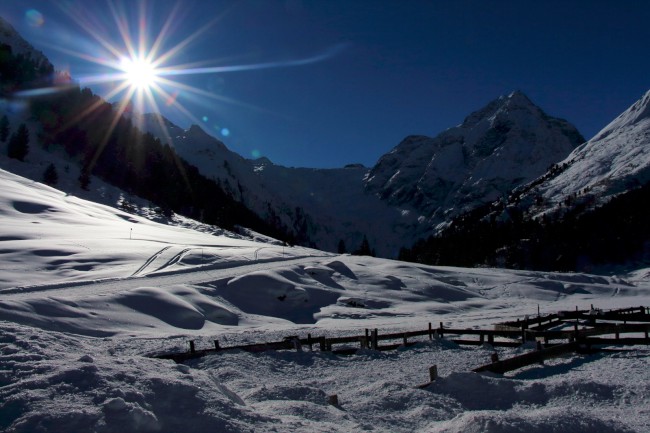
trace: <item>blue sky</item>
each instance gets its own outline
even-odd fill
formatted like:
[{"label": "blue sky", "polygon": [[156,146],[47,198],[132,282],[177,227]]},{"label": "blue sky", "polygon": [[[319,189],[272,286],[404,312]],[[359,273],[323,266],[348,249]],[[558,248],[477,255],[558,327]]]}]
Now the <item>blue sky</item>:
[{"label": "blue sky", "polygon": [[[114,11],[131,23],[131,36],[138,37],[136,22],[143,4],[145,31],[150,42],[160,33],[167,18],[173,16],[163,45],[167,50],[205,26],[204,30],[164,64],[206,68],[273,63],[277,67],[170,76],[177,82],[198,89],[203,95],[179,89],[176,100],[191,116],[161,102],[162,113],[182,127],[197,123],[244,157],[264,156],[281,165],[309,167],[339,167],[349,163],[371,165],[409,134],[434,135],[461,122],[468,114],[501,95],[520,89],[549,114],[568,119],[589,139],[650,88],[650,57],[646,54],[650,35],[650,3],[642,1],[508,1],[259,0],[221,1],[112,1]],[[108,2],[101,0],[1,0],[0,12],[25,38],[44,52],[59,69],[69,69],[75,78],[106,73],[106,67],[69,54],[75,52],[110,58],[106,49],[79,23],[85,20],[92,31],[120,49],[124,46]],[[111,86],[91,84],[91,88],[104,95]]]}]

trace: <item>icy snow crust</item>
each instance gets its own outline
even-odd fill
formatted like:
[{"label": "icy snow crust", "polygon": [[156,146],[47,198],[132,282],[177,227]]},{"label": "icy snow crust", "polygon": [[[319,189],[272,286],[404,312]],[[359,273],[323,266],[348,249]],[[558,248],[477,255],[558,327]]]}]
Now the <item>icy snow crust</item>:
[{"label": "icy snow crust", "polygon": [[[314,250],[270,244],[160,224],[70,195],[0,170],[0,431],[11,432],[362,432],[641,432],[650,430],[650,373],[647,367],[648,349],[586,357],[570,356],[513,372],[505,377],[468,373],[471,369],[489,361],[492,347],[463,348],[444,340],[423,341],[414,347],[390,352],[360,351],[346,358],[315,351],[286,351],[259,353],[225,352],[181,365],[147,357],[157,353],[188,350],[187,340],[194,339],[198,348],[211,347],[217,338],[222,346],[283,339],[287,335],[357,335],[365,328],[380,328],[380,332],[425,329],[429,321],[457,327],[481,326],[542,311],[595,307],[610,308],[649,304],[650,269],[614,276],[432,267],[364,257],[338,256]],[[440,378],[425,389],[415,388],[428,380],[428,367],[437,364]],[[531,349],[498,349],[501,358]],[[338,394],[339,406],[328,405],[328,396]]]}]

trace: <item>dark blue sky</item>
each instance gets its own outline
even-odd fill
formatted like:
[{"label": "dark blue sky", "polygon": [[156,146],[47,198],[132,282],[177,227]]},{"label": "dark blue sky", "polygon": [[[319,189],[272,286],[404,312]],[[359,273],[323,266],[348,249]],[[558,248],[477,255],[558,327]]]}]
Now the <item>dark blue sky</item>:
[{"label": "dark blue sky", "polygon": [[[177,100],[192,114],[193,119],[162,104],[163,113],[183,128],[197,122],[244,157],[261,155],[286,166],[336,167],[355,162],[371,165],[409,134],[433,135],[462,122],[466,115],[499,96],[519,88],[550,115],[562,117],[574,123],[588,139],[650,88],[650,24],[650,2],[632,0],[612,1],[514,1],[250,0],[238,1],[198,0],[180,2],[164,46],[170,48],[206,24],[213,23],[166,63],[167,67],[191,62],[206,67],[285,62],[294,66],[177,76],[172,78],[217,97],[199,96],[180,89]],[[48,55],[58,69],[69,69],[75,78],[104,72],[106,68],[63,52],[60,48],[100,56],[109,55],[79,24],[80,17],[91,23],[91,28],[120,49],[124,46],[106,0],[1,0],[0,14],[12,23],[24,37]],[[145,4],[147,30],[152,41],[178,1],[152,0]],[[139,15],[141,1],[113,2],[115,9],[133,23]],[[101,94],[109,90],[108,86],[90,86]],[[315,58],[314,62],[294,61]]]}]

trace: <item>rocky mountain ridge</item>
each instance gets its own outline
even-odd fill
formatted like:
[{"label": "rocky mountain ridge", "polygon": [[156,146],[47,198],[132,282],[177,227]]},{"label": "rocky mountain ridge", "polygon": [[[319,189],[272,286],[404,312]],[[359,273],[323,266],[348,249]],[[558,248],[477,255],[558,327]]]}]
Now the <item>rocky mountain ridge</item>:
[{"label": "rocky mountain ridge", "polygon": [[551,165],[559,161],[585,139],[566,121],[548,116],[521,92],[514,92],[490,102],[486,107],[469,115],[461,125],[451,128],[434,138],[419,136],[408,137],[370,169],[355,164],[341,169],[290,168],[274,164],[269,159],[248,160],[229,150],[222,142],[206,133],[196,124],[185,131],[165,120],[165,132],[158,125],[162,123],[152,115],[145,115],[143,124],[161,139],[170,141],[180,155],[198,168],[206,176],[217,179],[251,208],[266,218],[288,227],[301,238],[323,249],[336,250],[342,239],[348,250],[353,250],[365,236],[380,255],[394,257],[402,246],[433,233],[456,215],[505,195],[514,188],[539,176]]},{"label": "rocky mountain ridge", "polygon": [[568,121],[548,116],[521,92],[517,91],[489,103],[484,108],[469,115],[461,125],[448,129],[434,138],[418,136],[408,137],[390,152],[382,157],[365,179],[366,190],[378,195],[395,206],[410,205],[419,212],[433,226],[448,221],[453,217],[480,205],[500,198],[513,189],[538,177],[563,155],[567,155],[585,140]]}]

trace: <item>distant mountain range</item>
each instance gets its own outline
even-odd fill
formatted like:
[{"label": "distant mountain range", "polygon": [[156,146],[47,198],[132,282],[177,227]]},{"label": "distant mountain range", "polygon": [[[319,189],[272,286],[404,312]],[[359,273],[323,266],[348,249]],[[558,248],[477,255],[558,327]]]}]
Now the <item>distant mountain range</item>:
[{"label": "distant mountain range", "polygon": [[292,230],[297,237],[321,248],[335,250],[342,239],[350,251],[357,248],[365,236],[378,254],[395,257],[400,248],[434,232],[457,215],[508,194],[513,189],[540,176],[548,167],[564,158],[584,140],[575,127],[564,120],[548,116],[521,92],[514,92],[490,103],[482,109],[473,113],[459,126],[451,128],[434,138],[419,136],[408,137],[371,168],[355,165],[339,169],[290,168],[276,165],[267,159],[248,160],[231,151],[220,141],[204,132],[196,125],[184,130],[155,115],[145,115],[143,125],[163,141],[169,141],[183,158],[195,165],[207,177],[217,179],[250,208],[267,218],[276,218]]},{"label": "distant mountain range", "polygon": [[[275,227],[274,234],[285,233],[295,242],[331,251],[342,250],[354,253],[363,243],[379,256],[396,257],[402,248],[411,246],[418,240],[443,233],[467,213],[498,204],[504,209],[516,203],[527,218],[536,218],[553,212],[570,202],[588,203],[593,207],[606,202],[609,198],[646,184],[650,179],[650,153],[648,146],[650,131],[650,92],[588,142],[569,122],[548,115],[521,92],[516,91],[506,96],[501,96],[467,117],[462,124],[448,129],[435,137],[408,136],[370,168],[355,164],[337,169],[290,168],[277,165],[265,158],[255,160],[245,159],[195,125],[186,130],[155,114],[130,114],[163,145],[169,143],[175,154],[226,195],[255,213],[269,227]],[[49,62],[18,35],[8,23],[0,19],[0,43],[41,63]],[[190,210],[198,216],[196,200],[190,204],[175,206],[174,211]],[[161,199],[168,207],[177,201]],[[159,194],[152,194],[149,200],[158,200]]]}]

